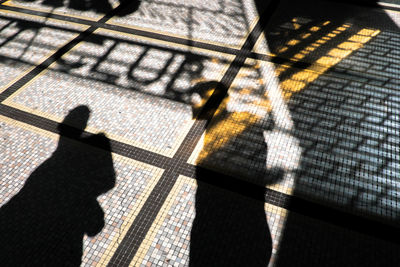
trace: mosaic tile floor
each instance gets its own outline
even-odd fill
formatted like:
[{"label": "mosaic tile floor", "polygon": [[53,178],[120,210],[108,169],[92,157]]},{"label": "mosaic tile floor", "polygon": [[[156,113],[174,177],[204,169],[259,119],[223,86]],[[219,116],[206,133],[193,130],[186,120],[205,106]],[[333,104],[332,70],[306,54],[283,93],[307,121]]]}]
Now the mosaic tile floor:
[{"label": "mosaic tile floor", "polygon": [[235,0],[221,1],[145,0],[139,1],[9,0],[0,2],[0,260],[2,266],[397,266],[400,259],[400,81],[400,4],[363,5],[362,1],[346,4],[333,1],[279,1]]}]

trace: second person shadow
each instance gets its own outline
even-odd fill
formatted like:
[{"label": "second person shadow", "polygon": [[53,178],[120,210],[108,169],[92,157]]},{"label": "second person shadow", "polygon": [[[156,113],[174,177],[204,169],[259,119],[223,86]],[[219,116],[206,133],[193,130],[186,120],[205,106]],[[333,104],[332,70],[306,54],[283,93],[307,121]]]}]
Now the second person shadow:
[{"label": "second person shadow", "polygon": [[[82,137],[83,132],[86,126],[90,111],[86,106],[78,106],[70,112],[59,126],[60,138],[56,151],[29,176],[21,190],[4,205],[0,209],[0,261],[3,266],[80,266],[83,250],[82,242],[84,235],[94,236],[100,232],[104,226],[104,213],[100,205],[97,201],[97,197],[113,188],[115,184],[115,174],[110,149],[110,140],[102,133]],[[95,148],[86,144],[96,144],[104,149]]]},{"label": "second person shadow", "polygon": [[[196,179],[198,184],[195,199],[195,217],[191,231],[190,244],[190,266],[267,266],[272,252],[272,239],[265,212],[265,186],[277,182],[282,179],[283,173],[279,170],[266,171],[266,161],[267,147],[264,140],[262,127],[250,126],[251,114],[244,112],[230,112],[227,106],[230,99],[223,85],[211,82],[199,85],[195,91],[202,98],[193,109],[193,113],[196,119],[208,119],[213,115],[213,119],[208,124],[203,143],[203,148],[197,160]],[[252,162],[254,169],[249,169],[245,162],[246,158]],[[207,100],[213,88],[217,91]],[[219,107],[214,114],[213,103]]]}]

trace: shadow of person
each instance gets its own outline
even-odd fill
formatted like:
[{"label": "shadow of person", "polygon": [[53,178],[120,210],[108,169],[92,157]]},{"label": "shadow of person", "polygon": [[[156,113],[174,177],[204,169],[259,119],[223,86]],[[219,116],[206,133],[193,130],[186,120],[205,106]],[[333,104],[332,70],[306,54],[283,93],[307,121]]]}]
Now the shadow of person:
[{"label": "shadow of person", "polygon": [[[81,265],[82,249],[82,240],[85,234],[89,236],[94,236],[101,231],[104,225],[104,213],[96,198],[114,187],[115,183],[115,174],[110,149],[109,139],[103,133],[82,137],[90,112],[86,106],[78,106],[70,112],[58,127],[60,134],[59,144],[55,152],[31,174],[20,191],[4,205],[0,209],[0,261],[2,266],[77,266]],[[102,150],[87,145],[95,143],[106,150]]]},{"label": "shadow of person", "polygon": [[[105,14],[113,10],[114,8],[111,3],[107,0],[88,0],[84,1],[78,0],[70,0],[66,1],[58,0],[44,0],[41,4],[55,8],[59,8],[65,5],[69,8],[79,11],[91,11],[102,14]],[[136,11],[139,7],[141,0],[120,0],[120,4],[118,8],[117,16],[125,16],[130,14]],[[27,2],[34,2],[34,0],[24,0]]]},{"label": "shadow of person", "polygon": [[120,4],[118,12],[117,11],[116,16],[122,17],[133,13],[138,10],[141,3],[141,0],[120,0]]},{"label": "shadow of person", "polygon": [[[250,113],[229,111],[227,106],[230,101],[225,89],[221,84],[211,83],[203,84],[197,87],[199,100],[193,107],[193,113],[197,119],[205,119],[214,113],[213,119],[208,123],[204,139],[203,149],[198,156],[196,174],[198,185],[195,200],[195,208],[196,214],[191,231],[189,265],[194,266],[266,266],[271,256],[272,250],[272,240],[265,213],[265,185],[275,183],[282,178],[282,171],[266,171],[266,156],[267,150],[261,129],[249,129],[247,120],[252,120]],[[245,162],[245,158],[251,160],[255,170],[251,170],[240,164]],[[232,152],[231,148],[247,139],[247,145],[242,145]],[[209,103],[219,108],[215,113]],[[217,91],[207,100],[213,88]],[[227,156],[217,156],[226,152]],[[209,170],[219,170],[217,176],[215,171]],[[241,128],[241,123],[246,126]]]},{"label": "shadow of person", "polygon": [[69,3],[68,7],[77,10],[82,11],[91,10],[98,13],[102,13],[104,14],[112,10],[113,8],[109,2],[108,0],[90,1],[70,0]]}]

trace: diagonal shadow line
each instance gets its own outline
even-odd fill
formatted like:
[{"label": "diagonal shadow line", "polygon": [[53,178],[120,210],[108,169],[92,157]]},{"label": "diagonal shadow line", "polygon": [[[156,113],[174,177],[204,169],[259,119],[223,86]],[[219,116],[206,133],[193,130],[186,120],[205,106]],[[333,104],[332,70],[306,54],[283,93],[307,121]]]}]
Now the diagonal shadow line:
[{"label": "diagonal shadow line", "polygon": [[25,29],[22,29],[22,28],[18,30],[19,31],[13,34],[13,35],[6,38],[6,40],[4,40],[4,41],[0,43],[0,47],[2,47],[6,45],[8,43],[12,41],[18,37],[18,35],[22,33]]}]

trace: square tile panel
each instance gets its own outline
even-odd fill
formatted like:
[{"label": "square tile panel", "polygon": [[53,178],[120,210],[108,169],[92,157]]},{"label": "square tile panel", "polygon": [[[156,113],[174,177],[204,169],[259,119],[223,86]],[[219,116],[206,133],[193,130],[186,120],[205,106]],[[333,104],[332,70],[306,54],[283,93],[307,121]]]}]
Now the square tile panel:
[{"label": "square tile panel", "polygon": [[10,97],[4,104],[60,122],[72,106],[86,105],[94,112],[87,125],[90,132],[103,131],[114,139],[171,157],[193,123],[192,101],[196,96],[196,91],[200,84],[219,82],[228,65],[231,60],[231,56],[183,47],[175,47],[170,44],[159,45],[147,40],[141,40],[129,35],[121,35],[108,31],[98,31],[85,42],[80,44],[33,81]]},{"label": "square tile panel", "polygon": [[[1,187],[0,214],[5,222],[13,222],[12,227],[17,227],[21,233],[27,234],[27,243],[32,242],[30,238],[42,232],[40,227],[29,227],[30,224],[47,225],[49,228],[45,236],[39,236],[47,244],[35,253],[31,254],[26,260],[40,264],[43,259],[52,263],[52,258],[44,254],[51,250],[63,261],[80,260],[80,255],[71,253],[67,255],[62,253],[63,249],[74,251],[73,247],[82,246],[79,253],[83,253],[80,266],[105,266],[143,205],[147,197],[163,171],[157,168],[116,155],[109,155],[104,151],[89,147],[66,138],[57,139],[57,135],[36,128],[4,117],[0,117],[0,136],[2,144],[0,152],[0,181]],[[73,238],[82,225],[86,227],[85,236],[82,231],[78,239]],[[17,214],[25,214],[14,217],[12,211],[17,207]],[[40,217],[45,211],[46,217]],[[51,231],[52,227],[59,229]],[[52,221],[53,216],[58,219]],[[93,194],[94,198],[89,197]]]}]

